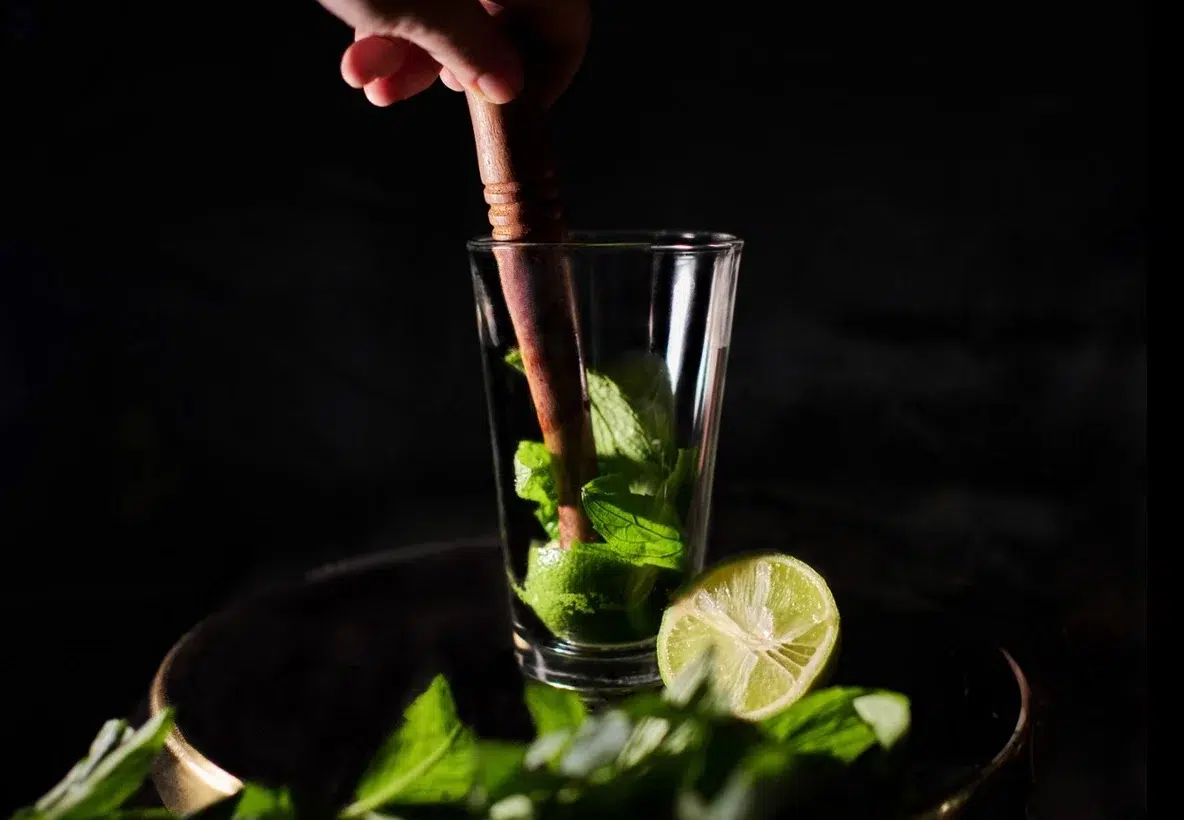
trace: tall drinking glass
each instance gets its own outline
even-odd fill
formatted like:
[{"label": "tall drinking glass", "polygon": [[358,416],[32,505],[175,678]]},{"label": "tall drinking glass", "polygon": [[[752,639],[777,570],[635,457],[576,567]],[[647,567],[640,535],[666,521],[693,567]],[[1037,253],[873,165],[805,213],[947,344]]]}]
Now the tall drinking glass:
[{"label": "tall drinking glass", "polygon": [[[702,567],[709,523],[714,468],[737,277],[742,241],[724,234],[659,232],[575,232],[563,243],[499,242],[480,238],[469,243],[493,451],[502,540],[512,605],[514,644],[522,670],[530,678],[591,693],[630,690],[657,682],[654,640],[670,594]],[[540,358],[548,357],[547,347],[571,349],[583,363],[582,381],[570,379],[584,428],[582,455],[557,453],[554,424],[542,425],[531,390],[538,391]],[[563,280],[562,302],[549,308],[562,336],[528,334],[512,300],[506,298],[509,268]]]}]

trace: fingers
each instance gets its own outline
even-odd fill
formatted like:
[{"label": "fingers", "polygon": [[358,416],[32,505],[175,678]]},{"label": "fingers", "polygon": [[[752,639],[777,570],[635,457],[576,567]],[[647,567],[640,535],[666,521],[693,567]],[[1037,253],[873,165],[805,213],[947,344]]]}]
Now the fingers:
[{"label": "fingers", "polygon": [[441,70],[440,66],[429,54],[411,45],[408,56],[397,72],[377,79],[365,85],[364,92],[368,100],[376,106],[384,107],[408,98],[425,90],[435,81]]},{"label": "fingers", "polygon": [[464,88],[448,68],[441,67],[439,76],[442,83],[451,90],[457,92],[463,92]]},{"label": "fingers", "polygon": [[376,36],[361,36],[358,40],[346,49],[342,57],[341,72],[344,80],[353,88],[362,88],[375,81],[396,74],[405,63],[413,47],[404,40],[393,40]]},{"label": "fingers", "polygon": [[459,86],[479,93],[493,103],[508,103],[521,91],[523,83],[523,69],[520,57],[491,15],[479,3],[465,0],[461,2],[420,4],[415,12],[393,16],[390,31],[379,32],[404,39],[420,47],[448,71]]},{"label": "fingers", "polygon": [[342,76],[351,87],[363,89],[368,100],[376,106],[385,107],[426,90],[443,70],[435,60],[420,48],[404,40],[357,33],[357,39],[343,54],[341,69]]},{"label": "fingers", "polygon": [[341,72],[348,85],[366,89],[367,96],[382,106],[426,88],[425,74],[435,66],[434,72],[449,89],[474,92],[493,103],[507,103],[524,91],[524,58],[508,39],[506,29],[529,33],[530,96],[548,106],[568,87],[581,61],[588,41],[590,22],[587,0],[320,0],[324,6],[355,27],[358,40],[342,54]]}]

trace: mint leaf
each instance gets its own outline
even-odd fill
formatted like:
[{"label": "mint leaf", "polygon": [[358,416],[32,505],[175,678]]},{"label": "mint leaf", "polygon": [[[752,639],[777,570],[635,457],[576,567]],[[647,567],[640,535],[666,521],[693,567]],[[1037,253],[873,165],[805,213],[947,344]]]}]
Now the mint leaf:
[{"label": "mint leaf", "polygon": [[223,799],[191,815],[187,815],[187,820],[295,820],[298,816],[288,789],[273,789],[247,782],[238,793]]},{"label": "mint leaf", "polygon": [[584,486],[582,493],[584,509],[595,529],[605,540],[609,549],[622,558],[632,563],[644,563],[671,569],[680,569],[683,555],[683,544],[676,511],[671,503],[657,497],[638,494],[630,491],[627,480],[619,476],[606,476],[595,479]]},{"label": "mint leaf", "polygon": [[504,359],[505,363],[518,372],[525,375],[525,369],[523,357],[519,348],[513,348],[505,354]]},{"label": "mint leaf", "polygon": [[577,694],[569,690],[563,690],[541,683],[531,681],[526,684],[525,701],[534,723],[538,735],[548,734],[557,730],[578,728],[584,721],[587,716],[586,706]]},{"label": "mint leaf", "polygon": [[559,530],[557,492],[553,473],[551,456],[542,442],[524,440],[519,443],[514,460],[515,490],[518,497],[537,503],[536,516],[550,538],[557,538]]},{"label": "mint leaf", "polygon": [[872,729],[881,747],[889,749],[895,746],[907,733],[911,723],[911,711],[909,699],[900,693],[886,691],[877,691],[855,699],[852,704],[856,712]]},{"label": "mint leaf", "polygon": [[535,805],[527,795],[517,794],[505,798],[489,808],[488,816],[489,820],[538,820],[539,816],[535,811]]},{"label": "mint leaf", "polygon": [[162,748],[173,723],[171,710],[164,710],[151,718],[134,732],[124,720],[111,720],[104,724],[92,743],[87,757],[77,763],[64,778],[29,810],[25,811],[24,816],[50,820],[82,820],[114,813],[122,804],[139,790],[150,770],[152,762]]},{"label": "mint leaf", "polygon": [[633,724],[625,713],[619,710],[610,710],[597,715],[589,716],[575,731],[557,765],[560,774],[574,778],[587,778],[594,772],[614,762],[624,749],[632,734]]},{"label": "mint leaf", "polygon": [[586,374],[590,404],[590,416],[597,457],[607,459],[620,457],[639,464],[649,463],[662,464],[667,442],[648,429],[623,392],[610,378],[590,370]]},{"label": "mint leaf", "polygon": [[652,353],[643,353],[625,357],[610,364],[603,369],[603,375],[614,383],[628,402],[649,438],[660,445],[663,459],[671,456],[675,437],[675,405],[668,369],[664,359]]},{"label": "mint leaf", "polygon": [[559,757],[566,748],[573,734],[573,730],[561,729],[537,737],[528,748],[523,760],[523,767],[530,771],[539,770],[552,766],[558,761]]},{"label": "mint leaf", "polygon": [[367,812],[392,804],[448,803],[463,800],[474,785],[477,767],[476,746],[472,733],[460,722],[447,680],[438,675],[429,686],[405,711],[403,724],[382,746],[356,789],[354,802],[340,814],[347,818],[363,817]]},{"label": "mint leaf", "polygon": [[[585,372],[590,409],[590,419],[598,458],[611,462],[619,459],[633,465],[658,465],[669,471],[676,455],[675,443],[676,425],[674,399],[666,364],[660,357],[647,353],[630,356],[611,364],[602,372],[590,369]],[[504,355],[505,364],[525,375],[523,358],[519,348],[514,348]]]},{"label": "mint leaf", "polygon": [[525,788],[523,774],[524,765],[527,748],[524,744],[505,741],[480,740],[477,744],[477,756],[478,762],[475,788],[470,797],[470,806],[478,810],[482,807]]},{"label": "mint leaf", "polygon": [[247,783],[241,791],[232,820],[292,820],[296,816],[291,796],[287,789],[272,790],[255,784]]},{"label": "mint leaf", "polygon": [[760,806],[779,806],[794,816],[844,816],[856,805],[862,812],[867,793],[859,791],[861,777],[869,771],[851,767],[867,752],[878,746],[889,747],[897,742],[908,726],[908,700],[898,693],[850,687],[834,687],[809,694],[778,715],[754,726],[735,727],[735,722],[716,723],[703,758],[703,770],[679,800],[680,818],[687,820],[746,820]]},{"label": "mint leaf", "polygon": [[677,498],[683,489],[687,487],[692,483],[696,473],[699,447],[680,448],[677,453],[674,467],[665,484],[665,491],[670,498]]},{"label": "mint leaf", "polygon": [[805,696],[783,712],[762,722],[761,729],[768,736],[780,742],[786,749],[799,754],[827,755],[845,763],[850,763],[878,744],[888,749],[904,735],[909,723],[909,703],[906,697],[897,693],[853,687],[831,687]]},{"label": "mint leaf", "polygon": [[713,675],[715,659],[715,650],[710,648],[698,654],[680,670],[678,674],[662,694],[663,700],[691,713],[718,717],[728,714],[726,699],[716,688]]}]

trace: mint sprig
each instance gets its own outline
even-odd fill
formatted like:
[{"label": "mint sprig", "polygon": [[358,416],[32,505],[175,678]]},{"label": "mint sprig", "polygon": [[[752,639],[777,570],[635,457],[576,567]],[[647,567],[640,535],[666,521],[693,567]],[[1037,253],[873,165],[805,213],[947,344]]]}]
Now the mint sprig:
[{"label": "mint sprig", "polygon": [[[681,569],[685,550],[679,507],[685,499],[682,493],[693,474],[696,449],[678,449],[675,439],[675,407],[665,362],[649,353],[620,360],[604,372],[588,370],[586,374],[599,477],[581,488],[583,508],[607,551],[631,565]],[[541,441],[520,441],[514,458],[515,494],[535,504],[535,514],[548,538],[554,539],[558,532],[558,505],[550,455]],[[515,348],[504,358],[508,365],[522,372],[521,356]]]}]

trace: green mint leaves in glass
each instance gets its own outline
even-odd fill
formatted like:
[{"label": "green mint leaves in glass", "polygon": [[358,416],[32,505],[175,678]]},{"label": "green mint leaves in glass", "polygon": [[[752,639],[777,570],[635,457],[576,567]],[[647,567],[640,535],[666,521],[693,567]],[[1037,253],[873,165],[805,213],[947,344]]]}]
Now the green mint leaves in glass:
[{"label": "green mint leaves in glass", "polygon": [[543,439],[523,369],[523,358],[500,287],[497,253],[507,245],[479,239],[469,245],[478,317],[507,571],[513,600],[515,645],[527,676],[576,689],[628,689],[658,680],[652,644],[671,594],[702,567],[709,518],[712,481],[741,242],[718,234],[577,233],[567,243],[514,243],[517,264],[533,264],[570,274],[584,367],[583,381],[595,454],[596,474],[579,486],[579,504],[593,538],[561,538],[558,471]]}]

